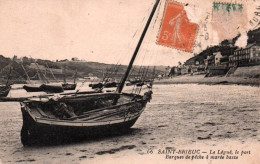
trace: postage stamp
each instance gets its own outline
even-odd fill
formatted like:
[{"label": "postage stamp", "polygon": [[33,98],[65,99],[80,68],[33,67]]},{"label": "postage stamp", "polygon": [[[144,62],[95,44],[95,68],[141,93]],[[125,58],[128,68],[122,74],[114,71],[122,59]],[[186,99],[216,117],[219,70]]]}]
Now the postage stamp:
[{"label": "postage stamp", "polygon": [[172,1],[168,1],[165,8],[162,24],[161,28],[157,42],[157,44],[165,46],[170,47],[189,52],[192,52],[195,41],[196,35],[198,29],[198,25],[194,23],[191,23],[189,19],[188,18],[186,10],[185,12],[184,4]]}]

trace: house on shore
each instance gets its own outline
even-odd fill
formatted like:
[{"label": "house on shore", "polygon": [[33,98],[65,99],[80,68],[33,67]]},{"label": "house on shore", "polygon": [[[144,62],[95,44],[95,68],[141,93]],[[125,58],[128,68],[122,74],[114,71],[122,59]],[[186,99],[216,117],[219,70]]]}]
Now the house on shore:
[{"label": "house on shore", "polygon": [[175,74],[190,74],[203,73],[203,72],[207,74],[206,76],[226,75],[227,76],[234,73],[235,72],[237,67],[244,67],[260,65],[260,47],[259,43],[255,43],[253,44],[249,44],[244,48],[239,48],[233,45],[222,47],[221,46],[217,47],[209,48],[200,53],[198,57],[196,56],[193,57],[187,60],[181,67],[179,66],[172,68],[171,72],[175,72]]},{"label": "house on shore", "polygon": [[240,48],[234,51],[234,53],[230,56],[229,57],[229,67],[239,66],[243,66],[258,65],[260,64],[260,46],[254,43],[255,44],[250,44],[248,45],[244,48]]},{"label": "house on shore", "polygon": [[207,57],[208,58],[204,60],[205,64],[205,68],[207,75],[208,76],[225,75],[227,72],[229,68],[228,67],[228,56],[225,56],[220,53],[222,52],[216,52],[212,55]]}]

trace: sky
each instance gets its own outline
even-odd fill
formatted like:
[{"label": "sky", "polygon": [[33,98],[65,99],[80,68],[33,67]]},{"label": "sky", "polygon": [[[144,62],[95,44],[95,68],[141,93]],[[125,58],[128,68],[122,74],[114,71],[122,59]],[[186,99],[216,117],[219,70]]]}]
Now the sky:
[{"label": "sky", "polygon": [[[70,59],[74,57],[88,61],[92,61],[106,63],[117,63],[128,64],[132,54],[153,6],[155,0],[113,0],[109,1],[105,0],[46,0],[42,1],[34,0],[26,0],[22,1],[12,0],[0,1],[0,54],[10,57],[17,55],[18,57],[27,56],[29,57],[53,60]],[[183,62],[201,51],[209,45],[218,44],[220,41],[213,38],[207,41],[202,41],[202,47],[198,48],[194,48],[194,52],[190,53],[177,50],[173,48],[164,47],[156,44],[158,34],[164,11],[165,0],[162,0],[156,12],[143,44],[136,60],[136,64],[153,65],[177,65],[178,61]],[[203,5],[190,4],[186,9],[191,20],[201,25],[205,20],[206,12],[211,13],[212,2],[201,0],[197,1],[204,1]],[[209,23],[209,30],[211,36],[215,35],[212,31]],[[186,3],[191,1],[185,0],[179,1]],[[204,31],[200,28],[198,35]]]}]

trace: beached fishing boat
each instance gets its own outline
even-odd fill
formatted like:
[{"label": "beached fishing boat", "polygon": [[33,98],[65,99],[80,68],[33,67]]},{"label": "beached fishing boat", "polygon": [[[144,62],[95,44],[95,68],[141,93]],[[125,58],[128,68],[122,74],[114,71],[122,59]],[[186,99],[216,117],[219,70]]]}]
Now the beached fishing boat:
[{"label": "beached fishing boat", "polygon": [[101,81],[96,83],[93,83],[89,84],[89,87],[93,88],[91,89],[96,89],[111,88],[115,88],[119,86],[119,84],[115,78],[112,78],[112,76],[116,76],[118,72],[119,68],[122,65],[112,65],[112,66],[109,70],[108,68],[105,74],[103,74],[103,77]]},{"label": "beached fishing boat", "polygon": [[56,82],[56,84],[50,83],[48,83],[48,82],[42,85],[41,88],[42,89],[46,92],[51,93],[59,93],[64,91],[65,90],[75,90],[75,89],[77,85],[75,82],[76,80],[77,72],[75,73],[74,82],[75,83],[67,83],[66,80],[66,76],[64,72],[64,81],[60,86],[59,82],[60,83],[56,78],[52,71],[49,67],[47,63],[46,62],[46,66],[51,74],[53,78]]},{"label": "beached fishing boat", "polygon": [[9,68],[7,78],[7,79],[4,85],[0,85],[0,97],[7,97],[7,96],[9,93],[11,89],[11,85],[10,82],[12,70],[13,70],[13,67],[14,57],[12,61],[9,65],[8,64]]},{"label": "beached fishing boat", "polygon": [[[144,110],[144,108],[151,97],[151,92],[149,96],[142,96],[133,94],[115,93],[99,93],[95,94],[89,94],[70,96],[64,96],[57,101],[52,99],[45,99],[43,98],[38,100],[32,99],[21,103],[21,106],[23,118],[23,126],[21,132],[21,140],[24,145],[30,144],[30,138],[40,137],[52,137],[58,135],[64,136],[64,135],[68,136],[81,135],[94,136],[102,133],[128,129],[134,124]],[[113,104],[116,99],[117,103]]]},{"label": "beached fishing boat", "polygon": [[63,71],[64,79],[64,83],[63,81],[62,86],[63,90],[75,90],[77,86],[76,80],[77,78],[77,71],[75,72],[74,77],[74,83],[68,83],[66,79],[67,75],[66,77],[66,66],[65,64]]},{"label": "beached fishing boat", "polygon": [[57,83],[58,84],[49,83],[47,84],[42,84],[40,87],[41,90],[47,93],[59,93],[64,92],[62,85]]},{"label": "beached fishing boat", "polygon": [[[39,92],[43,90],[39,87],[42,85],[38,84],[33,84],[30,77],[29,76],[24,66],[23,67],[23,63],[21,63],[21,66],[24,71],[27,78],[27,83],[29,84],[25,84],[23,87],[23,89],[24,89],[28,92]],[[37,71],[37,75],[39,78],[40,79],[41,79],[39,75],[38,70]]]},{"label": "beached fishing boat", "polygon": [[62,85],[63,90],[75,90],[77,85],[78,84],[64,83]]},{"label": "beached fishing boat", "polygon": [[103,83],[105,84],[101,83],[89,84],[89,87],[93,88],[91,89],[95,89],[100,88],[98,89],[107,88],[114,88],[119,86],[119,83],[113,82],[106,82],[108,83]]},{"label": "beached fishing boat", "polygon": [[44,83],[40,86],[40,90],[41,88],[44,92],[49,93],[60,93],[64,91],[61,84],[57,83],[50,83],[50,82],[47,78],[42,72],[39,67],[37,63],[36,64],[36,65],[38,69]]},{"label": "beached fishing boat", "polygon": [[58,83],[50,83],[48,79],[46,77],[42,72],[39,67],[37,63],[35,63],[37,67],[37,74],[38,78],[42,81],[43,84],[34,84],[32,83],[28,74],[22,63],[21,64],[21,65],[27,77],[27,80],[29,84],[24,85],[23,88],[24,89],[28,92],[38,92],[43,91],[47,93],[60,93],[64,91],[62,85]]},{"label": "beached fishing boat", "polygon": [[21,108],[23,119],[23,125],[21,131],[21,142],[25,145],[30,145],[32,139],[36,139],[40,137],[47,138],[50,136],[63,136],[65,135],[69,137],[76,136],[93,136],[106,133],[123,131],[133,126],[143,111],[146,105],[152,99],[152,91],[150,90],[146,92],[142,95],[133,93],[122,93],[124,86],[141,45],[147,30],[160,0],[157,0],[153,8],[133,55],[126,71],[118,87],[116,92],[106,93],[80,94],[81,95],[71,94],[55,96],[35,97],[22,102],[21,103]]},{"label": "beached fishing boat", "polygon": [[39,87],[42,85],[37,84],[39,85],[35,84],[27,84],[23,86],[23,90],[24,89],[28,92],[38,92],[43,91],[42,88]]},{"label": "beached fishing boat", "polygon": [[9,93],[11,89],[11,86],[9,85],[4,85],[0,86],[0,97],[6,97]]}]

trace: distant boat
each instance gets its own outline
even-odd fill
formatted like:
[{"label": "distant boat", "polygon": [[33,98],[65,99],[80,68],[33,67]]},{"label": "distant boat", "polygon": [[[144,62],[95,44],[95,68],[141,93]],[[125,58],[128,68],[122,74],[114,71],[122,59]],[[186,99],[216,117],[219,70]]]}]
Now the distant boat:
[{"label": "distant boat", "polygon": [[11,86],[9,85],[5,86],[7,85],[1,85],[0,88],[0,97],[6,97],[9,93],[11,89]]},{"label": "distant boat", "polygon": [[109,88],[118,87],[119,83],[115,82],[107,82],[109,83],[105,83],[104,86],[105,88]]},{"label": "distant boat", "polygon": [[89,84],[89,88],[90,87],[93,89],[97,89],[100,88],[98,89],[107,88],[114,88],[119,86],[119,83],[115,82],[111,82],[103,83],[100,82],[98,83]]},{"label": "distant boat", "polygon": [[0,97],[7,97],[11,89],[11,85],[9,84],[11,77],[11,75],[13,68],[12,68],[15,56],[14,58],[13,56],[13,60],[11,62],[8,66],[10,67],[9,70],[7,77],[8,75],[6,82],[6,84],[4,85],[0,85]]},{"label": "distant boat", "polygon": [[[44,91],[40,88],[41,84],[34,84],[28,74],[24,66],[23,67],[23,63],[21,63],[21,66],[23,69],[27,78],[27,83],[28,83],[30,84],[26,84],[23,86],[23,90],[24,89],[28,92],[39,92]],[[36,74],[41,81],[43,81],[37,69],[37,74]]]},{"label": "distant boat", "polygon": [[65,90],[75,90],[77,86],[76,79],[77,81],[77,69],[74,75],[74,83],[68,83],[66,79],[66,66],[64,66],[64,74],[63,72],[64,76],[64,82],[62,84],[62,88]]},{"label": "distant boat", "polygon": [[23,86],[23,90],[24,89],[28,92],[39,92],[43,91],[42,88],[39,87],[42,85],[38,84],[27,84]]},{"label": "distant boat", "polygon": [[34,84],[32,83],[28,74],[22,63],[21,64],[21,65],[27,77],[27,81],[31,84],[27,84],[23,86],[23,90],[24,89],[28,92],[39,92],[43,91],[47,93],[60,93],[64,91],[62,87],[62,85],[57,84],[53,84],[49,83],[49,81],[46,77],[41,71],[37,63],[36,62],[37,69],[37,73],[38,77],[42,82],[44,84]]},{"label": "distant boat", "polygon": [[62,86],[63,89],[66,90],[75,90],[77,85],[77,84],[63,83]]},{"label": "distant boat", "polygon": [[[40,82],[41,81],[31,80],[31,79],[28,74],[23,64],[24,63],[20,63],[23,70],[24,71],[27,78],[26,82],[29,84],[25,84],[23,87],[23,89],[24,89],[28,92],[39,92],[43,90],[40,88],[40,84],[36,84]],[[36,74],[40,80],[39,74],[38,76],[38,71],[37,69],[37,74]]]},{"label": "distant boat", "polygon": [[117,79],[112,78],[112,76],[116,76],[117,73],[119,68],[122,65],[115,65],[115,66],[113,65],[109,70],[108,68],[105,74],[103,72],[103,77],[101,81],[96,83],[90,84],[89,85],[92,89],[96,89],[100,88],[98,89],[109,88],[114,88],[118,87],[120,83],[115,80]]},{"label": "distant boat", "polygon": [[90,87],[93,89],[100,89],[104,87],[103,83],[99,82],[101,83],[97,83],[89,84],[89,88]]},{"label": "distant boat", "polygon": [[135,85],[142,82],[142,80],[138,79],[134,79],[136,80],[128,80],[129,82],[125,84],[128,86]]},{"label": "distant boat", "polygon": [[41,90],[42,88],[42,91],[49,93],[60,93],[64,91],[62,85],[60,84],[42,84],[40,87]]}]

